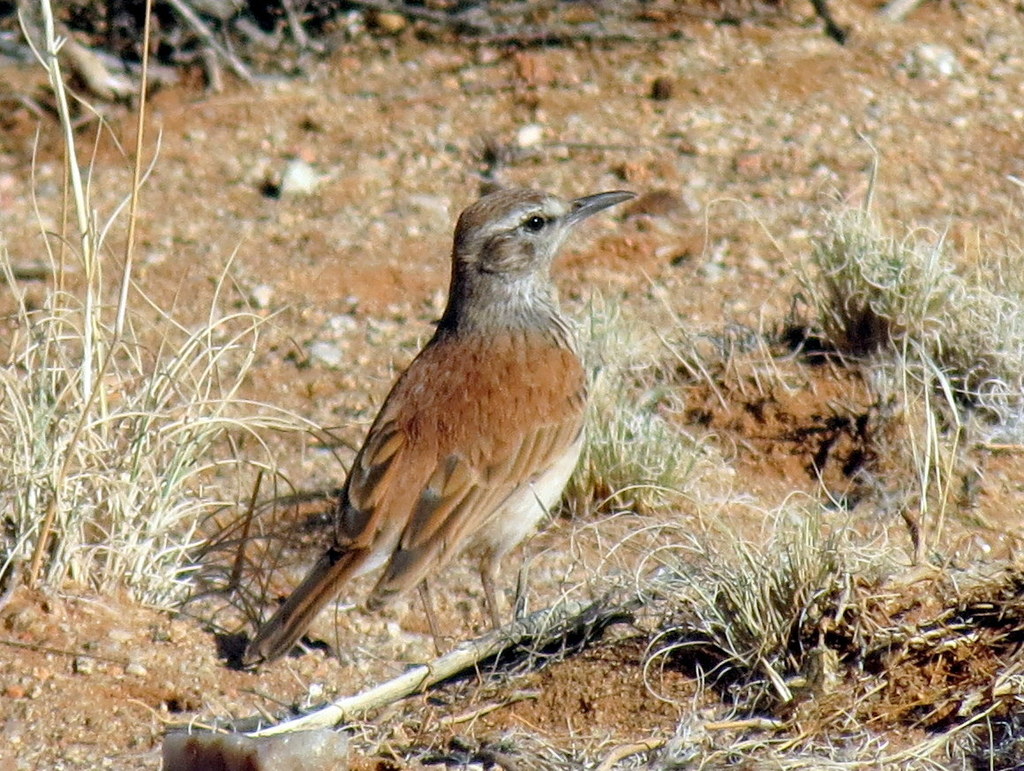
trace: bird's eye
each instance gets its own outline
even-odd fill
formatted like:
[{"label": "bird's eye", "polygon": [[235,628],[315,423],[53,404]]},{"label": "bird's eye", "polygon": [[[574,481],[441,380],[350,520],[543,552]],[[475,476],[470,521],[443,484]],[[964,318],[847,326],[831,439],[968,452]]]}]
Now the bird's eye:
[{"label": "bird's eye", "polygon": [[532,233],[536,233],[543,229],[543,227],[547,224],[547,220],[543,217],[539,215],[534,215],[525,220],[523,226],[525,230]]}]

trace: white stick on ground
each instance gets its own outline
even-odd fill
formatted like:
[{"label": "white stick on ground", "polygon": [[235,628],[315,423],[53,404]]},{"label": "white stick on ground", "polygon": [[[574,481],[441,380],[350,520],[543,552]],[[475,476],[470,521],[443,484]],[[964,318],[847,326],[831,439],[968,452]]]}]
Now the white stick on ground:
[{"label": "white stick on ground", "polygon": [[602,627],[627,613],[629,609],[606,602],[590,605],[575,601],[565,601],[555,606],[538,611],[474,640],[463,642],[453,650],[428,664],[416,666],[399,676],[355,695],[341,698],[311,713],[249,733],[249,737],[267,737],[295,731],[327,728],[352,719],[356,716],[424,690],[528,639],[538,648],[542,648],[588,626]]}]

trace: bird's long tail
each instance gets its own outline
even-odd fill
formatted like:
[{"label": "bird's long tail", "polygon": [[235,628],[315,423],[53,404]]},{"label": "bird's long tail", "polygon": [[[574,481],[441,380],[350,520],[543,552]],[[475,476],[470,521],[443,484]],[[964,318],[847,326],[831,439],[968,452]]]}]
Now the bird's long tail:
[{"label": "bird's long tail", "polygon": [[346,580],[357,568],[365,555],[364,550],[332,549],[324,553],[298,586],[268,621],[262,625],[248,645],[243,657],[243,665],[249,667],[264,661],[271,661],[287,654],[305,632],[321,609],[337,595]]}]

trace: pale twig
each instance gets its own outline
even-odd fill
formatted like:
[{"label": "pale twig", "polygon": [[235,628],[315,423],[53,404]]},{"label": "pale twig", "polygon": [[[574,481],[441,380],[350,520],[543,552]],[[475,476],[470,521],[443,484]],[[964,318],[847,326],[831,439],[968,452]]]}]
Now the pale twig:
[{"label": "pale twig", "polygon": [[143,33],[142,64],[137,118],[136,141],[132,186],[130,197],[124,260],[115,325],[114,337],[116,342],[122,337],[128,301],[128,294],[132,272],[139,193],[142,181],[142,156],[146,114],[149,55],[151,35],[152,0],[146,0],[144,8],[145,15]]},{"label": "pale twig", "polygon": [[309,714],[247,734],[253,737],[270,736],[299,731],[332,727],[360,715],[395,702],[415,693],[421,692],[508,650],[528,645],[535,649],[542,649],[580,634],[594,638],[607,626],[625,620],[629,614],[628,607],[601,602],[589,605],[570,600],[549,608],[543,609],[474,640],[465,641],[448,653],[427,664],[414,667],[401,675],[355,695],[341,698]]},{"label": "pale twig", "polygon": [[439,721],[440,726],[449,727],[463,723],[474,721],[493,712],[523,701],[539,699],[539,691],[518,691],[501,701],[487,704],[481,707],[459,715],[442,717]]},{"label": "pale twig", "polygon": [[321,43],[313,43],[305,31],[298,13],[295,8],[294,0],[282,0],[282,6],[285,12],[287,23],[294,41],[299,48],[305,50],[323,51],[323,47]]},{"label": "pale twig", "polygon": [[754,718],[707,722],[702,727],[708,731],[776,731],[783,730],[792,724],[782,720],[760,717]]},{"label": "pale twig", "polygon": [[69,30],[64,30],[65,40],[62,52],[71,68],[79,77],[89,92],[105,101],[128,97],[134,90],[134,85],[128,77],[111,71],[97,53],[90,48],[77,42]]},{"label": "pale twig", "polygon": [[[97,256],[96,230],[90,216],[75,147],[74,133],[58,55],[65,41],[57,36],[52,8],[48,0],[44,0],[40,5],[43,21],[42,37],[39,43],[44,49],[40,51],[30,32],[30,23],[27,13],[18,12],[26,39],[47,73],[51,89],[55,96],[62,129],[67,160],[65,171],[69,173],[74,196],[87,288],[84,315],[82,362],[80,370],[84,401],[91,403],[93,392],[93,362],[94,350],[95,300],[93,291]],[[28,583],[33,586],[37,580],[57,512],[60,507],[60,496],[72,448],[76,445],[88,410],[85,410],[76,428],[54,482],[54,490],[40,525],[28,572]]]},{"label": "pale twig", "polygon": [[192,9],[182,0],[167,0],[168,4],[184,19],[203,40],[212,49],[223,59],[227,62],[236,75],[251,84],[254,80],[251,73],[244,63],[222,45],[216,38],[214,34]]},{"label": "pale twig", "polygon": [[596,768],[595,771],[612,771],[620,761],[630,756],[657,749],[664,745],[665,740],[658,738],[651,738],[642,741],[621,745],[614,748],[611,751]]}]

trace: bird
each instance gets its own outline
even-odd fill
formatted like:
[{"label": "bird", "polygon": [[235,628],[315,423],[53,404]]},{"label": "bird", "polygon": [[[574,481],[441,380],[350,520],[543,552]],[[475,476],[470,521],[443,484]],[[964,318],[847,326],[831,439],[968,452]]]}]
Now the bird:
[{"label": "bird", "polygon": [[423,593],[431,630],[438,639],[425,579],[438,575],[455,556],[464,552],[477,556],[486,603],[494,628],[501,627],[495,585],[502,561],[559,501],[582,450],[588,384],[572,323],[562,315],[549,268],[571,229],[592,215],[635,196],[617,189],[570,200],[530,188],[506,188],[485,195],[460,213],[454,232],[448,300],[433,335],[392,386],[351,465],[336,508],[330,545],[271,618],[259,627],[242,656],[243,667],[279,659],[293,648],[316,616],[353,577],[382,570],[364,606],[371,612],[418,586]]}]

